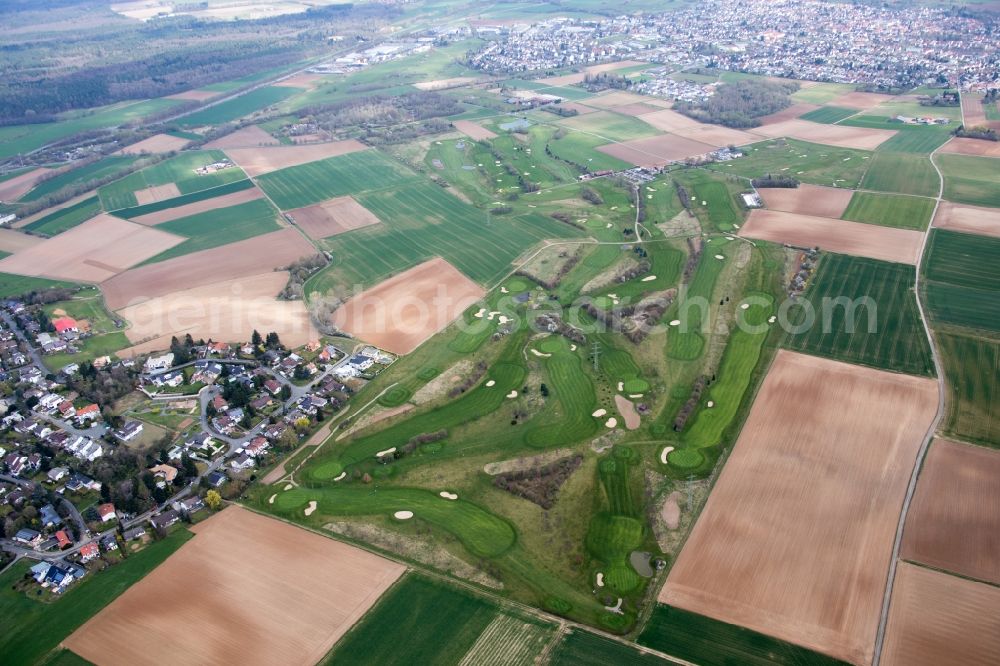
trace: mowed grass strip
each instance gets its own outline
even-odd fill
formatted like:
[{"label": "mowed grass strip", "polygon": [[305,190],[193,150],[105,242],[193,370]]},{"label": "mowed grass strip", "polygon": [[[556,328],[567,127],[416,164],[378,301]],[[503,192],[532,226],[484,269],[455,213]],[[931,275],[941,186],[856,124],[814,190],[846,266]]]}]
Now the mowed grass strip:
[{"label": "mowed grass strip", "polygon": [[329,666],[345,665],[438,664],[458,664],[498,614],[497,607],[484,599],[437,581],[410,573],[393,587],[336,645],[323,663]]},{"label": "mowed grass strip", "polygon": [[200,167],[227,159],[224,152],[217,150],[200,151],[187,151],[99,188],[99,195],[105,211],[113,212],[123,208],[130,208],[139,205],[133,192],[151,187],[175,183],[181,195],[190,194],[245,179],[246,175],[239,167],[232,167],[202,175],[197,174],[195,170]]},{"label": "mowed grass strip", "polygon": [[333,255],[332,265],[309,284],[309,290],[324,292],[357,284],[369,285],[433,257],[440,256],[476,282],[488,284],[502,277],[513,261],[527,249],[545,239],[575,237],[581,233],[575,228],[539,214],[491,217],[427,181],[411,181],[392,189],[358,195],[357,200],[383,222],[324,240],[324,245]]},{"label": "mowed grass strip", "polygon": [[303,90],[291,87],[272,86],[266,86],[254,90],[235,98],[195,112],[178,120],[178,124],[184,127],[197,127],[207,125],[215,125],[233,121],[277,103]]},{"label": "mowed grass strip", "polygon": [[658,604],[637,641],[641,644],[697,664],[739,664],[743,666],[832,666],[845,663],[838,660],[739,626],[729,624],[664,604]]},{"label": "mowed grass strip", "polygon": [[334,157],[283,169],[257,177],[257,183],[281,210],[288,210],[311,205],[331,198],[373,190],[394,188],[408,181],[416,180],[417,176],[377,150],[368,150]]},{"label": "mowed grass strip", "polygon": [[137,553],[131,553],[127,559],[105,571],[91,573],[82,580],[75,583],[62,595],[50,603],[44,603],[12,589],[12,585],[23,577],[32,564],[32,560],[23,560],[0,575],[0,614],[5,619],[4,631],[0,633],[0,652],[8,664],[33,664],[39,661],[81,625],[165,560],[193,535],[183,528],[162,540],[156,541]]},{"label": "mowed grass strip", "polygon": [[940,154],[934,157],[944,177],[944,198],[951,202],[990,207],[1000,207],[1000,159],[952,154]]},{"label": "mowed grass strip", "polygon": [[52,236],[56,235],[74,227],[95,216],[101,211],[100,201],[96,195],[78,203],[53,212],[25,226],[25,230]]},{"label": "mowed grass strip", "polygon": [[904,229],[925,230],[930,222],[935,206],[935,199],[908,196],[867,192],[855,192],[841,219]]},{"label": "mowed grass strip", "polygon": [[[917,375],[933,375],[933,367],[929,344],[921,324],[914,293],[915,270],[912,266],[824,252],[819,267],[798,307],[789,312],[790,329],[786,330],[782,346],[801,352],[869,366]],[[810,325],[809,311],[815,315]]]},{"label": "mowed grass strip", "polygon": [[1000,448],[1000,341],[992,339],[952,332],[938,332],[936,336],[943,362],[948,388],[948,406],[947,431],[962,439]]},{"label": "mowed grass strip", "polygon": [[933,165],[926,156],[912,154],[878,151],[873,156],[861,182],[861,188],[875,191],[936,197],[940,186],[940,179]]},{"label": "mowed grass strip", "polygon": [[937,321],[956,325],[993,331],[1000,331],[1000,269],[1000,238],[935,229],[930,240],[925,270],[928,304],[932,317]]},{"label": "mowed grass strip", "polygon": [[277,219],[278,213],[267,199],[258,199],[238,205],[201,213],[160,224],[156,229],[186,237],[187,240],[147,260],[141,265],[153,263],[195,252],[225,245],[280,229]]}]

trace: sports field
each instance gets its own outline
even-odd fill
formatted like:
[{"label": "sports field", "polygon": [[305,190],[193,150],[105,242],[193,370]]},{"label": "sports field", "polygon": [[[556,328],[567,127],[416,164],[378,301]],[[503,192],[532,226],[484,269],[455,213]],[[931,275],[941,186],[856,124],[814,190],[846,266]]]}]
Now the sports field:
[{"label": "sports field", "polygon": [[[786,348],[854,363],[919,375],[934,374],[929,344],[921,324],[913,291],[916,271],[912,266],[838,254],[824,253],[821,257],[819,267],[799,305],[789,309],[789,325],[806,329],[798,334],[792,328],[786,333],[782,343]],[[816,319],[807,327],[810,310]]]},{"label": "sports field", "polygon": [[217,125],[236,120],[277,103],[300,91],[299,89],[279,86],[265,86],[251,91],[238,97],[195,112],[179,119],[178,123],[183,127],[197,127],[205,125]]},{"label": "sports field", "polygon": [[280,209],[285,210],[304,207],[337,197],[373,190],[394,189],[407,182],[416,179],[415,175],[378,151],[367,150],[291,167],[268,173],[257,178],[258,185],[269,195]]},{"label": "sports field", "polygon": [[843,219],[896,228],[922,231],[926,229],[934,212],[935,200],[927,198],[866,192],[856,192],[851,199],[850,203],[843,213]]},{"label": "sports field", "polygon": [[997,159],[993,158],[950,154],[938,154],[935,159],[944,177],[944,198],[952,202],[991,207],[1000,207],[1000,170]]},{"label": "sports field", "polygon": [[174,184],[181,195],[191,194],[244,179],[246,175],[237,167],[232,167],[211,173],[200,175],[195,172],[196,168],[227,159],[222,151],[192,151],[183,153],[100,188],[99,193],[104,210],[111,211],[139,205],[135,192],[149,188],[166,186]]},{"label": "sports field", "polygon": [[101,209],[98,197],[93,196],[78,203],[55,211],[30,223],[23,229],[50,236],[57,235],[78,225],[98,214]]},{"label": "sports field", "polygon": [[937,321],[946,323],[991,331],[1000,331],[1000,273],[995,269],[1000,258],[1000,238],[956,232],[943,229],[934,229],[930,239],[925,267],[927,298],[931,316]]},{"label": "sports field", "polygon": [[862,188],[878,191],[936,197],[940,186],[940,179],[930,161],[926,156],[903,153],[897,153],[878,151],[873,156],[861,182]]},{"label": "sports field", "polygon": [[658,601],[781,639],[854,664],[870,663],[899,509],[920,444],[936,408],[936,386],[932,380],[869,369],[781,350],[777,354],[731,454],[694,529],[671,570]]},{"label": "sports field", "polygon": [[[175,663],[205,663],[221,653],[234,662],[250,664],[315,664],[406,570],[403,566],[361,550],[233,505],[194,527],[195,537],[140,582],[70,636],[64,645],[86,659],[104,664],[156,664],[167,651]],[[118,646],[112,653],[106,649],[111,642]]]},{"label": "sports field", "polygon": [[947,431],[962,439],[1000,447],[1000,385],[1000,342],[991,339],[957,333],[937,332],[936,336],[943,360],[949,394]]}]

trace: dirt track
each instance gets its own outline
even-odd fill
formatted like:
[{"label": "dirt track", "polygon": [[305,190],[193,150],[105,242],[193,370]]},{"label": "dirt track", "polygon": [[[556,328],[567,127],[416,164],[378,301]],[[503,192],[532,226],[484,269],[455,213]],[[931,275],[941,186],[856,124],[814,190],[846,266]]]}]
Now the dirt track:
[{"label": "dirt track", "polygon": [[966,580],[903,562],[899,565],[881,663],[887,666],[940,666],[945,664],[988,666],[997,663],[997,656],[1000,652],[1000,588]]},{"label": "dirt track", "polygon": [[802,183],[797,188],[759,188],[758,191],[761,195],[766,206],[770,209],[781,211],[811,215],[829,218],[841,218],[854,194],[852,190],[812,185]]},{"label": "dirt track", "polygon": [[360,339],[397,354],[409,353],[428,338],[449,324],[485,293],[483,289],[443,259],[435,258],[394,276],[350,299],[334,313],[334,324]]},{"label": "dirt track", "polygon": [[226,664],[311,666],[321,660],[331,647],[405,571],[404,567],[367,552],[268,517],[234,506],[191,528],[197,535],[158,567],[72,634],[63,644],[75,653],[102,666],[172,663],[181,665]]},{"label": "dirt track", "polygon": [[1000,585],[1000,451],[938,439],[934,442],[921,472],[913,504],[908,514],[902,545],[901,558]]},{"label": "dirt track", "polygon": [[934,380],[880,371],[779,350],[738,439],[703,512],[659,595],[659,601],[786,640],[859,665],[870,665],[899,512],[917,452],[935,411],[937,396]]},{"label": "dirt track", "polygon": [[919,257],[923,236],[922,232],[786,212],[758,209],[753,210],[739,233],[743,237],[764,240],[806,248],[818,246],[823,250],[899,263],[916,264]]},{"label": "dirt track", "polygon": [[[147,300],[175,292],[243,277],[258,275],[262,272],[287,266],[300,258],[316,254],[316,249],[295,229],[287,228],[220,247],[193,253],[127,271],[104,283],[102,287],[109,309],[116,310]],[[150,231],[155,230],[135,225]]]}]

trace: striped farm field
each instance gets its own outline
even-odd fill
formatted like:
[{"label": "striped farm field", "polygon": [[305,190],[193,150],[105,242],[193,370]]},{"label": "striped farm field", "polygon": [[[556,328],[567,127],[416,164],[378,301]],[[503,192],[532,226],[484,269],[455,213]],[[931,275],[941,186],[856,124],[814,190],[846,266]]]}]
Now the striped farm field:
[{"label": "striped farm field", "polygon": [[990,207],[1000,207],[1000,160],[995,158],[950,154],[940,154],[935,157],[944,177],[944,198],[951,202]]},{"label": "striped farm field", "polygon": [[207,125],[215,125],[233,121],[281,101],[301,91],[297,88],[276,86],[266,86],[254,90],[235,98],[195,112],[180,119],[179,124],[184,127],[197,127]]},{"label": "striped farm field", "polygon": [[237,167],[226,168],[215,172],[202,175],[197,174],[195,170],[199,167],[226,160],[223,151],[186,151],[174,157],[142,170],[100,188],[99,193],[103,208],[109,212],[136,206],[140,203],[134,192],[175,184],[179,195],[186,195],[245,179],[245,173]]},{"label": "striped farm field", "polygon": [[[631,666],[666,666],[669,662],[651,653],[643,651],[636,647],[580,629],[572,629],[562,640],[553,652],[550,663],[554,666],[606,666],[610,664],[627,664]],[[674,653],[671,645],[670,653]]]},{"label": "striped farm field", "polygon": [[1000,341],[969,335],[938,331],[936,338],[940,348],[949,392],[947,426],[947,431],[959,438],[1000,448]]},{"label": "striped farm field", "polygon": [[825,106],[802,115],[798,118],[814,122],[831,124],[836,123],[858,113],[858,109],[834,106]]},{"label": "striped farm field", "polygon": [[[844,361],[919,375],[931,375],[933,369],[929,345],[921,324],[913,291],[916,270],[911,266],[824,252],[800,306],[790,310],[789,323],[794,327],[803,326],[803,332],[786,332],[783,346],[794,350]],[[806,302],[816,316],[811,326],[806,326],[808,319]],[[853,327],[847,307],[853,307]],[[842,299],[852,304],[846,307],[836,299]]]},{"label": "striped farm field", "polygon": [[281,210],[300,208],[333,198],[373,190],[395,188],[409,181],[415,180],[416,176],[379,151],[368,150],[343,155],[283,169],[260,176],[257,180],[258,185],[267,193]]},{"label": "striped farm field", "polygon": [[253,187],[253,182],[245,178],[209,189],[201,190],[164,201],[126,208],[115,211],[115,216],[131,219],[145,215],[198,202],[249,189]]},{"label": "striped farm field", "polygon": [[856,192],[843,214],[842,219],[904,229],[925,230],[930,222],[935,206],[935,200],[930,198],[868,192]]},{"label": "striped farm field", "polygon": [[935,229],[930,239],[925,271],[928,302],[932,317],[939,322],[991,331],[1000,331],[1000,272],[996,269],[1000,258],[1000,238]]},{"label": "striped farm field", "polygon": [[460,662],[458,666],[477,666],[481,664],[487,664],[499,666],[534,666],[537,658],[552,639],[554,626],[534,621],[530,621],[501,613],[489,624]]},{"label": "striped farm field", "polygon": [[909,125],[890,120],[888,115],[860,115],[845,120],[840,124],[847,126],[896,131],[894,135],[879,146],[879,152],[891,152],[921,155],[928,155],[951,138],[950,129],[947,125],[926,126],[922,125]]},{"label": "striped farm field", "polygon": [[861,182],[861,187],[870,190],[936,197],[940,186],[940,180],[931,162],[926,156],[902,153],[878,151],[873,156]]},{"label": "striped farm field", "polygon": [[126,169],[140,158],[132,156],[110,156],[77,168],[73,168],[52,178],[43,181],[30,190],[20,201],[35,201],[58,191],[63,188],[82,184],[115,174]]},{"label": "striped farm field", "polygon": [[308,292],[318,291],[322,293],[359,284],[369,285],[438,255],[478,283],[487,284],[500,278],[522,252],[545,239],[576,237],[580,232],[573,227],[541,215],[495,216],[490,219],[484,213],[429,182],[412,181],[391,189],[357,195],[356,199],[382,222],[324,240],[323,244],[333,255],[332,265],[307,284]]},{"label": "striped farm field", "polygon": [[98,197],[94,196],[68,207],[57,210],[27,225],[26,230],[51,236],[59,234],[80,224],[98,214],[101,209]]}]

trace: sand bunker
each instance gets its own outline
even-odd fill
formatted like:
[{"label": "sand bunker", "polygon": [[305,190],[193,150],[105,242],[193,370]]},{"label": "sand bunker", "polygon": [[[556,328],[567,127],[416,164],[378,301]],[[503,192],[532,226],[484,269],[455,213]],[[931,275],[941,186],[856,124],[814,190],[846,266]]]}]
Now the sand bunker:
[{"label": "sand bunker", "polygon": [[656,275],[650,275],[641,279],[641,282],[647,282],[652,281],[656,279]]},{"label": "sand bunker", "polygon": [[616,407],[622,416],[626,429],[631,430],[637,429],[641,424],[640,416],[636,409],[634,404],[628,399],[620,395],[614,395]]},{"label": "sand bunker", "polygon": [[538,357],[547,358],[552,356],[552,354],[548,353],[543,353],[533,348],[530,350],[532,354]]},{"label": "sand bunker", "polygon": [[661,451],[660,456],[660,462],[663,464],[668,464],[668,454],[676,448],[672,446],[667,446]]},{"label": "sand bunker", "polygon": [[513,390],[508,393],[506,397],[509,399],[513,399],[517,397],[519,393],[515,390]]},{"label": "sand bunker", "polygon": [[349,195],[328,200],[319,204],[289,211],[287,213],[302,230],[313,239],[320,239],[330,237],[349,231],[377,224],[381,221]]},{"label": "sand bunker", "polygon": [[343,472],[333,479],[335,482],[339,482],[347,476],[347,471]]},{"label": "sand bunker", "polygon": [[396,447],[392,447],[382,451],[377,452],[375,455],[376,458],[379,458],[395,453],[397,449]]},{"label": "sand bunker", "polygon": [[273,494],[269,497],[268,502],[269,504],[273,504],[277,496],[276,492],[275,494]]},{"label": "sand bunker", "polygon": [[617,425],[617,420],[615,417],[611,417],[606,420],[605,425],[608,428],[615,428]]},{"label": "sand bunker", "polygon": [[595,418],[600,418],[606,415],[607,414],[607,410],[603,408],[599,409],[598,409],[591,414]]},{"label": "sand bunker", "polygon": [[458,499],[458,494],[452,493],[445,491],[441,491],[439,494],[441,497],[452,501]]},{"label": "sand bunker", "polygon": [[406,510],[402,510],[394,512],[393,517],[399,520],[407,520],[411,519],[414,515],[412,511]]},{"label": "sand bunker", "polygon": [[495,380],[488,380],[485,385],[488,387],[491,387],[495,385]]},{"label": "sand bunker", "polygon": [[317,501],[310,501],[307,506],[304,510],[304,515],[308,516],[312,514],[316,510],[317,506]]}]

